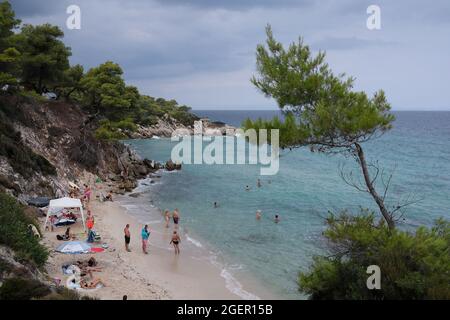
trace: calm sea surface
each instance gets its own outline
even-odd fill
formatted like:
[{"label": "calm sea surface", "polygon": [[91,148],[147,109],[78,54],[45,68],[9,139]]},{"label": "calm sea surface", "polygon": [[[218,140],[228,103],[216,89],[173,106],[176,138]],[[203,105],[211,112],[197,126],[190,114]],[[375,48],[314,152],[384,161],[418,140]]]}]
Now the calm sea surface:
[{"label": "calm sea surface", "polygon": [[[279,173],[274,176],[260,176],[258,165],[184,165],[180,172],[163,174],[160,183],[148,186],[145,200],[151,199],[156,206],[169,209],[180,208],[183,226],[190,231],[191,242],[198,244],[209,244],[221,258],[221,262],[237,278],[250,272],[280,298],[305,298],[297,292],[297,276],[299,271],[308,269],[313,256],[324,252],[326,245],[321,235],[324,228],[323,218],[328,211],[337,212],[346,208],[357,214],[360,207],[376,209],[369,195],[357,191],[343,182],[339,175],[339,165],[346,164],[347,171],[353,169],[360,174],[353,159],[340,156],[329,156],[310,152],[306,148],[281,152]],[[397,112],[393,129],[378,140],[364,144],[368,160],[376,161],[388,172],[395,169],[388,204],[394,205],[400,200],[414,199],[418,201],[407,208],[401,226],[410,229],[423,225],[431,225],[434,219],[442,216],[450,219],[450,112]],[[167,139],[127,140],[143,157],[159,161],[168,161],[174,143]],[[273,118],[277,111],[197,111],[196,114],[238,126],[246,118]],[[255,213],[258,209],[262,211],[263,219],[256,222]],[[274,214],[279,214],[282,221],[278,224],[273,223]],[[256,184],[258,177],[263,183],[259,189]],[[245,191],[246,184],[251,187],[251,191]],[[218,208],[213,207],[214,202],[219,204]]]}]

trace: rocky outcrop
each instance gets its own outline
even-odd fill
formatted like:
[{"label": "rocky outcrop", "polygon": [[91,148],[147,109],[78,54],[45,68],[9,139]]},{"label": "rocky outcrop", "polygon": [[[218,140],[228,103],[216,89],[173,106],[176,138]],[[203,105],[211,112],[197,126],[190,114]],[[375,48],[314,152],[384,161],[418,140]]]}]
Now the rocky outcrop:
[{"label": "rocky outcrop", "polygon": [[195,122],[193,126],[186,126],[178,122],[172,118],[165,117],[165,118],[159,120],[157,124],[147,127],[139,125],[136,132],[129,132],[127,133],[130,138],[136,139],[140,139],[162,137],[168,138],[174,136],[178,136],[178,137],[195,134],[200,132],[206,136],[216,136],[235,135],[237,128],[221,122],[212,122],[206,118],[201,119]]},{"label": "rocky outcrop", "polygon": [[165,165],[165,169],[168,171],[181,170],[181,164],[179,163],[175,163],[171,160],[168,160]]},{"label": "rocky outcrop", "polygon": [[192,132],[192,128],[184,125],[172,118],[165,117],[165,119],[159,119],[155,125],[146,127],[144,126],[138,125],[136,132],[129,132],[128,134],[130,138],[137,139],[143,138],[162,137],[171,137],[173,132],[177,130],[181,130],[187,133]]}]

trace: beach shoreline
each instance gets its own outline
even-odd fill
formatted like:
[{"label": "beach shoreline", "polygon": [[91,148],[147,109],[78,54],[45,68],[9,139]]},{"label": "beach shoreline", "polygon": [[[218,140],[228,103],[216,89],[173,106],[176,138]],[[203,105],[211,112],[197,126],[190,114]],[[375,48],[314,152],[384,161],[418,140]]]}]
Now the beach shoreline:
[{"label": "beach shoreline", "polygon": [[[105,287],[94,290],[83,290],[79,292],[99,299],[114,300],[122,299],[125,294],[128,299],[178,299],[197,300],[264,299],[276,298],[264,288],[251,279],[244,284],[233,277],[228,270],[213,262],[205,252],[205,248],[197,248],[193,245],[188,244],[187,236],[181,232],[181,252],[180,256],[175,256],[173,248],[169,243],[173,228],[173,224],[167,229],[162,222],[162,216],[159,223],[154,222],[148,226],[151,232],[149,243],[149,255],[142,253],[140,234],[143,224],[138,218],[128,213],[119,201],[109,202],[100,202],[94,197],[88,207],[95,216],[95,229],[102,237],[101,243],[105,243],[109,246],[105,251],[93,254],[82,254],[74,255],[58,253],[53,250],[62,242],[55,239],[56,235],[64,232],[65,228],[59,228],[52,232],[48,231],[44,232],[44,242],[51,252],[46,267],[48,275],[55,281],[61,281],[64,285],[68,277],[62,273],[62,265],[71,263],[78,260],[86,260],[93,256],[97,260],[102,271],[94,274],[105,283]],[[126,252],[124,247],[123,230],[126,224],[130,224],[131,238],[130,248],[133,252]],[[77,236],[77,240],[85,240],[81,224],[77,222],[71,229]],[[153,218],[160,213],[158,208],[149,206]]]}]

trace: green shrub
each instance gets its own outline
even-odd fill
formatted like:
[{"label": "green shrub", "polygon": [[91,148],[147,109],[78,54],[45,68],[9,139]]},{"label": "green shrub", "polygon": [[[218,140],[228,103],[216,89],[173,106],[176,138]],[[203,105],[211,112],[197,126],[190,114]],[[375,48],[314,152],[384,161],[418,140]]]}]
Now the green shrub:
[{"label": "green shrub", "polygon": [[134,132],[137,128],[137,126],[130,117],[122,120],[115,122],[105,119],[99,120],[99,128],[95,132],[95,138],[102,140],[119,140],[127,137],[121,130],[125,130]]},{"label": "green shrub", "polygon": [[14,250],[19,259],[27,262],[39,267],[43,266],[46,261],[48,256],[48,252],[45,247],[40,244],[38,240],[34,236],[29,234],[28,229],[28,224],[33,224],[38,227],[36,221],[26,215],[24,211],[24,207],[20,204],[12,197],[4,193],[0,193],[0,243],[9,247]]},{"label": "green shrub", "polygon": [[29,103],[33,103],[38,102],[42,103],[48,101],[45,97],[33,90],[20,90],[22,91],[18,91],[18,95],[22,98]]},{"label": "green shrub", "polygon": [[158,122],[159,118],[157,116],[153,115],[151,115],[144,117],[140,122],[141,124],[145,126],[149,126],[156,125]]},{"label": "green shrub", "polygon": [[188,111],[180,107],[180,108],[177,109],[169,113],[170,116],[178,121],[184,125],[188,126],[193,125],[194,121],[198,119],[197,116],[196,116]]},{"label": "green shrub", "polygon": [[29,300],[35,298],[40,298],[49,295],[51,292],[49,288],[44,284],[37,280],[32,279],[18,278],[11,278],[5,280],[0,288],[0,300]]},{"label": "green shrub", "polygon": [[[313,299],[450,299],[450,222],[441,219],[436,221],[435,226],[431,228],[420,227],[413,233],[396,229],[390,230],[385,223],[375,223],[373,214],[353,216],[344,213],[337,217],[331,215],[327,222],[328,228],[325,234],[330,246],[330,255],[326,257],[316,257],[309,272],[300,273],[299,280],[299,287],[301,291],[309,295]],[[369,290],[365,284],[369,276],[366,271],[369,265],[376,265],[380,267],[381,273],[381,290]]]},{"label": "green shrub", "polygon": [[104,140],[119,140],[125,138],[125,136],[123,133],[119,132],[115,129],[113,129],[105,127],[99,127],[95,132],[95,136],[97,139]]},{"label": "green shrub", "polygon": [[137,126],[133,121],[132,119],[128,118],[123,120],[122,120],[112,124],[113,127],[118,128],[125,130],[133,131],[133,132],[137,130]]}]

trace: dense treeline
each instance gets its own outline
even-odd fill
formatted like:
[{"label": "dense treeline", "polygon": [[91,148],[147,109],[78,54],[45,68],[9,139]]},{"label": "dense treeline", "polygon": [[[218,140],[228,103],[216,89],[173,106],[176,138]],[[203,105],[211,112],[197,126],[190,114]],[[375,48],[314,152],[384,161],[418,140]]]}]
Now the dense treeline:
[{"label": "dense treeline", "polygon": [[11,5],[7,0],[0,4],[0,88],[2,94],[14,94],[20,92],[25,92],[29,95],[44,95],[58,99],[64,99],[82,105],[93,117],[97,121],[98,127],[96,134],[99,139],[117,139],[123,137],[122,130],[135,130],[137,124],[146,125],[156,124],[159,118],[167,114],[167,119],[173,119],[186,125],[191,125],[196,118],[187,106],[180,106],[175,100],[156,99],[152,97],[140,94],[137,88],[126,84],[123,78],[123,70],[118,64],[108,61],[87,71],[80,65],[70,65],[71,48],[67,47],[62,40],[64,33],[56,26],[46,24],[35,26],[27,24],[21,26],[21,21],[16,18]]}]

